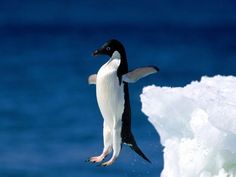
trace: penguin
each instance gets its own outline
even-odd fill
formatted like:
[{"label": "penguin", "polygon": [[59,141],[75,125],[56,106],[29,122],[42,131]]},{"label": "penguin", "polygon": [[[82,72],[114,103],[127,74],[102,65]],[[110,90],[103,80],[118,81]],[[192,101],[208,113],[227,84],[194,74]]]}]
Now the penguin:
[{"label": "penguin", "polygon": [[[88,81],[89,84],[96,84],[96,96],[98,105],[103,118],[103,143],[104,145],[102,153],[98,156],[91,157],[88,161],[92,163],[100,163],[101,166],[108,166],[114,163],[118,157],[120,153],[123,144],[126,144],[140,156],[147,161],[151,163],[151,162],[141,150],[138,146],[132,133],[131,128],[131,111],[129,95],[128,83],[134,83],[140,79],[154,73],[160,71],[156,66],[141,67],[128,72],[128,64],[125,49],[121,42],[115,39],[112,39],[108,41],[98,49],[93,52],[92,56],[106,55],[111,58],[98,70],[97,74],[93,74],[89,76]],[[105,162],[101,163],[105,158],[105,157],[113,151],[111,159]]]}]

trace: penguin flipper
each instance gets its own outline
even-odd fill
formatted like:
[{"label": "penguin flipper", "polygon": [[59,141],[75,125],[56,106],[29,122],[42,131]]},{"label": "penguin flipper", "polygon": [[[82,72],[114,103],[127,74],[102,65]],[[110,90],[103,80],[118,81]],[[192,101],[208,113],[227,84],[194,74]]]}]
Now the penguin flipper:
[{"label": "penguin flipper", "polygon": [[96,85],[96,82],[97,74],[93,74],[89,76],[88,79],[88,83],[89,85],[94,84]]},{"label": "penguin flipper", "polygon": [[132,71],[127,73],[122,76],[122,81],[129,83],[134,83],[140,79],[145,77],[151,74],[153,74],[159,71],[159,69],[157,67],[153,66],[149,66],[147,67],[143,67],[137,68]]}]

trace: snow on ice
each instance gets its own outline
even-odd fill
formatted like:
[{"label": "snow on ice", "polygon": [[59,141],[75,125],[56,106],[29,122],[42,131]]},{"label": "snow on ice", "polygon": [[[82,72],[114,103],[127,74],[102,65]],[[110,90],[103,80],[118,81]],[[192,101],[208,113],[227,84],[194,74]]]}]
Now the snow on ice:
[{"label": "snow on ice", "polygon": [[142,111],[147,115],[149,120],[156,129],[160,136],[162,144],[164,148],[164,168],[160,177],[236,177],[236,77],[230,76],[216,76],[214,77],[202,77],[201,82],[195,81],[184,87],[175,88],[151,86],[145,87],[141,95],[142,107]]}]

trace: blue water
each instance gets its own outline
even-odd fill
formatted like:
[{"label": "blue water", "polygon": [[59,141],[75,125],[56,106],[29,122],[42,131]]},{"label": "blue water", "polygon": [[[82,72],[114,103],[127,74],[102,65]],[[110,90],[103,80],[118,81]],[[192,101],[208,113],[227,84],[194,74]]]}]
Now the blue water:
[{"label": "blue water", "polygon": [[[152,1],[148,4],[141,1],[135,3],[123,1],[118,2],[114,1],[85,2],[71,1],[16,1],[1,1],[0,22],[0,127],[0,176],[7,177],[74,177],[89,176],[100,177],[104,176],[115,177],[122,176],[133,177],[140,177],[145,176],[158,177],[163,167],[162,150],[158,135],[141,110],[140,95],[144,86],[153,84],[163,86],[183,86],[194,80],[198,80],[204,75],[212,76],[217,74],[228,75],[236,75],[236,14],[234,1],[211,1],[192,4],[187,1],[177,4],[173,1]],[[127,50],[130,69],[151,64],[159,67],[162,72],[130,85],[133,126],[133,132],[140,147],[151,160],[152,164],[147,163],[128,148],[124,146],[117,162],[112,167],[102,168],[84,162],[88,157],[98,154],[102,151],[102,119],[95,98],[95,87],[87,85],[87,77],[96,71],[106,61],[107,57],[93,58],[90,53],[109,38],[117,38],[123,42]]]}]

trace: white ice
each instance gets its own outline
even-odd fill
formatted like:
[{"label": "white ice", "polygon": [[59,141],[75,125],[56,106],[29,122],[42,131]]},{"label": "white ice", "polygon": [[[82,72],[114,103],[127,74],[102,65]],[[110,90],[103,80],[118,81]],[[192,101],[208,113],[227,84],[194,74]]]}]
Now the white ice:
[{"label": "white ice", "polygon": [[216,76],[214,77],[202,77],[201,82],[195,81],[184,87],[180,87],[176,88],[151,86],[145,87],[141,95],[142,107],[142,111],[147,115],[149,120],[156,129],[160,136],[161,142],[164,148],[164,168],[160,177],[236,177],[236,77],[230,76]]}]

